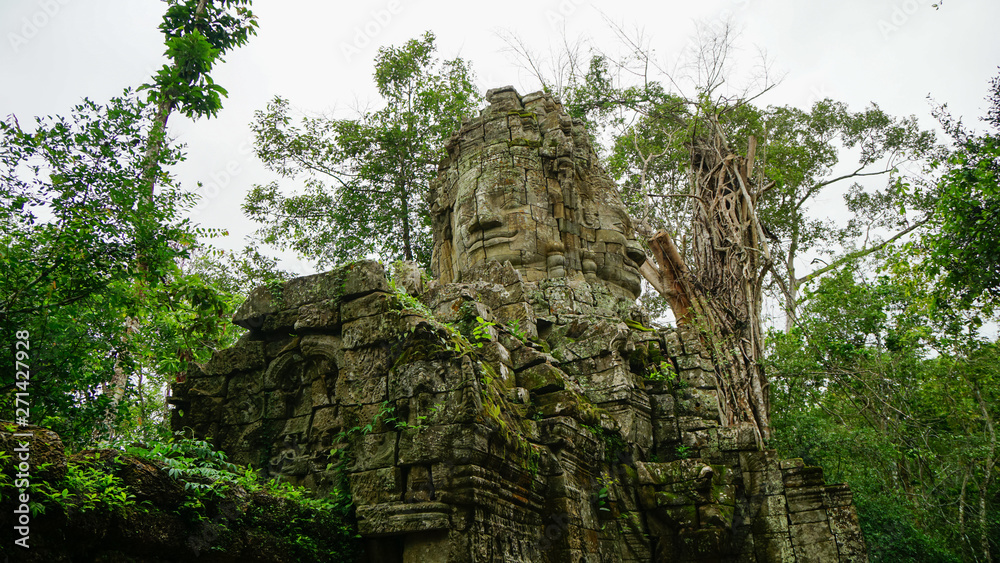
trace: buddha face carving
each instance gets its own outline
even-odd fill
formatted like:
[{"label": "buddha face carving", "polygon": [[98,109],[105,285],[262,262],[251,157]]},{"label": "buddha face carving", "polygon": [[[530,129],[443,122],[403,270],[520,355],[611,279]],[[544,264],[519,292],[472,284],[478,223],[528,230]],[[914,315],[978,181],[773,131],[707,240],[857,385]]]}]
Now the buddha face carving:
[{"label": "buddha face carving", "polygon": [[456,198],[451,213],[451,227],[456,269],[460,272],[486,260],[509,261],[515,268],[526,272],[530,270],[545,274],[546,268],[547,241],[560,240],[556,222],[540,215],[544,208],[528,205],[524,172],[511,169],[470,177],[465,181],[460,179],[455,191]]},{"label": "buddha face carving", "polygon": [[509,261],[527,282],[553,278],[582,278],[593,283],[603,282],[613,293],[624,299],[635,299],[640,291],[639,266],[646,256],[635,239],[630,220],[610,178],[600,168],[581,123],[573,123],[550,96],[539,93],[520,98],[512,89],[499,89],[486,95],[491,104],[479,117],[466,124],[447,146],[448,153],[430,195],[435,237],[433,267],[436,275],[444,282],[463,281],[463,273],[488,260]]}]

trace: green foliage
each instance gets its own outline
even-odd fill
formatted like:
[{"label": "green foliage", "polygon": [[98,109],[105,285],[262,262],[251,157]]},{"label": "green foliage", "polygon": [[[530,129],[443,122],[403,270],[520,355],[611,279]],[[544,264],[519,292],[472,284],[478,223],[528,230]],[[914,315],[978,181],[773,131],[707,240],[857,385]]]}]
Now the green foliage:
[{"label": "green foliage", "polygon": [[611,513],[610,502],[610,493],[607,484],[600,478],[598,482],[600,486],[594,493],[593,498],[594,503],[597,508],[599,513]]},{"label": "green foliage", "polygon": [[946,169],[938,185],[936,207],[936,228],[926,234],[923,241],[930,251],[928,266],[932,275],[943,273],[944,286],[965,306],[977,301],[988,311],[992,311],[1000,292],[1000,231],[997,219],[1000,215],[1000,76],[992,80],[989,100],[992,105],[986,119],[992,130],[977,136],[966,130],[959,121],[955,121],[943,108],[939,109],[938,118],[955,142],[956,147],[945,162],[937,163]]},{"label": "green foliage", "polygon": [[[869,254],[880,242],[873,232],[898,233],[912,227],[912,218],[899,211],[927,210],[925,194],[913,188],[900,171],[903,164],[925,162],[937,154],[933,133],[919,129],[916,117],[898,118],[888,115],[874,104],[860,111],[851,111],[845,104],[828,99],[818,101],[808,110],[787,106],[756,107],[751,100],[719,94],[722,84],[733,79],[721,74],[732,37],[713,37],[710,52],[723,59],[696,62],[703,71],[692,95],[676,94],[677,77],[652,74],[657,67],[650,52],[636,51],[617,60],[603,53],[593,56],[585,72],[571,75],[562,94],[572,115],[584,119],[597,138],[612,139],[606,155],[608,171],[621,187],[621,196],[641,234],[648,236],[661,229],[670,233],[686,261],[691,250],[693,224],[710,211],[700,210],[699,201],[691,197],[692,150],[717,126],[734,152],[749,157],[751,140],[755,139],[754,166],[747,189],[768,244],[758,251],[769,258],[768,270],[776,280],[772,287],[781,296],[788,318],[794,317],[799,284],[824,271],[796,272],[797,258],[807,251],[834,255],[834,263],[848,253]],[[869,190],[856,183],[843,196],[854,217],[840,224],[809,213],[809,206],[833,187],[875,177],[884,178],[884,189]],[[847,154],[857,155],[856,162],[848,162]]]},{"label": "green foliage", "polygon": [[216,451],[209,443],[198,440],[183,439],[179,440],[172,438],[165,441],[155,442],[151,448],[138,445],[129,447],[125,450],[131,454],[148,459],[152,459],[165,463],[169,475],[174,478],[185,481],[185,489],[204,491],[217,489],[218,484],[225,485],[228,481],[242,480],[252,473],[242,471],[235,465],[227,461],[224,452]]},{"label": "green foliage", "polygon": [[[337,488],[329,496],[318,497],[307,490],[279,480],[262,481],[252,469],[234,465],[204,441],[173,438],[148,444],[129,446],[128,453],[106,450],[70,456],[66,476],[58,482],[32,481],[32,517],[62,514],[54,517],[73,520],[95,513],[100,520],[109,518],[157,526],[173,517],[181,517],[196,531],[208,526],[215,530],[204,541],[202,548],[224,550],[235,542],[244,543],[248,538],[265,539],[299,561],[354,561],[360,550],[350,497],[346,488]],[[183,497],[178,501],[172,494],[162,497],[155,488],[141,491],[146,500],[137,503],[137,491],[130,488],[121,477],[125,468],[139,464],[160,466],[164,472],[184,485]],[[5,498],[14,485],[9,480],[11,455],[0,451],[0,493]],[[193,536],[185,539],[199,540]]]},{"label": "green foliage", "polygon": [[[173,286],[167,282],[181,280],[174,262],[186,256],[198,236],[213,234],[193,226],[181,216],[193,199],[176,188],[163,170],[181,158],[173,148],[160,153],[162,191],[151,197],[138,180],[146,169],[144,146],[152,111],[128,91],[104,106],[88,100],[75,107],[69,117],[37,119],[33,130],[23,130],[14,117],[0,124],[0,218],[8,227],[0,237],[0,330],[4,335],[26,330],[30,335],[32,373],[61,376],[32,378],[33,421],[48,421],[70,445],[87,443],[111,402],[101,390],[118,372],[137,373],[136,359],[143,347],[162,365],[170,355],[176,362],[179,338],[201,336],[209,327],[218,303],[192,280]],[[198,318],[194,326],[171,325],[179,332],[154,344],[125,337],[139,328],[131,319],[151,313],[163,322],[143,336],[164,336],[161,329],[185,314],[181,311],[197,311],[182,322]],[[0,355],[2,404],[5,408],[12,395],[14,364],[12,348]]]},{"label": "green foliage", "polygon": [[64,507],[70,506],[82,512],[101,510],[109,510],[120,513],[135,504],[134,496],[115,473],[107,471],[98,461],[98,455],[94,454],[89,461],[85,458],[83,462],[75,462],[67,464],[67,471],[62,490],[47,497],[51,501],[56,501]]},{"label": "green foliage", "polygon": [[476,324],[472,330],[472,344],[480,349],[484,344],[484,342],[492,340],[492,336],[491,327],[497,326],[495,322],[487,321],[480,316],[476,316]]},{"label": "green foliage", "polygon": [[521,328],[520,323],[517,319],[515,319],[508,322],[506,327],[509,333],[523,343],[527,343],[528,337],[527,333]]},{"label": "green foliage", "polygon": [[983,538],[995,538],[998,491],[994,470],[998,455],[993,427],[1000,395],[1000,355],[996,343],[984,343],[956,310],[941,311],[936,306],[934,282],[904,254],[886,254],[878,258],[884,267],[872,274],[857,263],[823,279],[807,293],[799,322],[791,332],[769,334],[769,367],[774,429],[772,444],[784,457],[802,457],[807,464],[823,466],[828,480],[850,483],[873,561],[972,561],[984,554]]},{"label": "green foliage", "polygon": [[257,112],[254,127],[256,153],[268,168],[287,178],[306,177],[303,193],[285,196],[276,183],[252,188],[242,208],[248,216],[263,225],[257,233],[263,242],[291,249],[326,266],[357,259],[374,252],[385,261],[402,258],[429,265],[431,248],[428,213],[423,195],[437,168],[447,136],[459,127],[462,116],[469,114],[480,101],[469,65],[460,58],[439,62],[435,57],[434,35],[428,32],[420,39],[411,40],[401,47],[380,48],[375,61],[375,80],[385,107],[350,120],[308,116],[296,125],[287,99],[275,98],[264,111]]},{"label": "green foliage", "polygon": [[345,517],[349,513],[352,502],[347,488],[337,488],[327,497],[317,497],[305,489],[276,479],[262,481],[252,467],[242,467],[229,462],[225,453],[214,449],[209,443],[200,440],[171,438],[164,441],[153,442],[152,446],[136,445],[126,448],[127,453],[138,457],[162,463],[170,476],[182,482],[189,496],[185,506],[196,513],[204,507],[208,499],[225,497],[226,492],[234,488],[244,493],[264,492],[275,497],[285,499],[310,510],[333,511]]},{"label": "green foliage", "polygon": [[149,90],[149,100],[153,105],[165,104],[171,109],[176,108],[189,118],[216,116],[222,105],[222,98],[228,95],[226,90],[214,82],[210,73],[215,64],[222,61],[222,55],[236,47],[245,45],[251,36],[256,34],[257,20],[250,10],[251,0],[217,0],[205,3],[204,12],[199,14],[197,10],[198,0],[169,0],[160,28],[165,37],[166,55],[172,64],[164,64],[154,77],[154,83],[143,87]]},{"label": "green foliage", "polygon": [[679,382],[677,374],[672,365],[666,361],[661,361],[658,366],[654,366],[649,369],[646,379],[658,382],[667,382],[673,384],[678,384]]},{"label": "green foliage", "polygon": [[[33,128],[23,128],[14,115],[0,123],[0,220],[6,226],[0,238],[0,334],[30,333],[31,372],[50,376],[32,378],[32,421],[53,427],[70,447],[81,447],[101,438],[126,435],[146,439],[165,430],[165,407],[160,399],[163,387],[193,361],[205,361],[212,349],[235,341],[235,330],[228,321],[237,298],[182,266],[206,247],[198,240],[217,235],[218,231],[199,228],[183,217],[196,198],[176,185],[168,170],[182,159],[181,150],[166,143],[164,126],[175,105],[191,117],[216,114],[225,91],[214,85],[208,73],[220,54],[245,42],[256,26],[247,0],[228,0],[205,3],[204,12],[196,13],[197,1],[169,1],[162,27],[172,63],[159,72],[146,100],[129,91],[103,105],[86,99],[65,117],[36,118]],[[11,348],[0,354],[0,407],[10,412],[14,374]]]}]

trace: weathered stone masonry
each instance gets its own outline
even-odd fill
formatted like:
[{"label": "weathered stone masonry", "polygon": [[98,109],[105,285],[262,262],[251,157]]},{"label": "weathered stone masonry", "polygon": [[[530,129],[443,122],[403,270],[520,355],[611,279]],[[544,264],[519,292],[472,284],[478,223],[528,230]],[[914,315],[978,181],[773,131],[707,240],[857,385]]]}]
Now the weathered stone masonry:
[{"label": "weathered stone masonry", "polygon": [[250,331],[234,348],[218,353],[174,388],[174,426],[210,438],[234,459],[323,492],[343,479],[351,491],[370,560],[382,562],[863,561],[867,557],[847,487],[824,484],[820,470],[755,449],[750,428],[720,426],[712,365],[696,334],[683,329],[652,329],[648,316],[634,305],[635,238],[612,185],[593,156],[581,124],[572,122],[553,98],[540,94],[521,97],[508,87],[488,93],[491,106],[453,137],[432,195],[437,280],[425,282],[413,265],[403,264],[388,274],[378,262],[364,262],[287,282],[279,292],[258,287],[233,320]]}]

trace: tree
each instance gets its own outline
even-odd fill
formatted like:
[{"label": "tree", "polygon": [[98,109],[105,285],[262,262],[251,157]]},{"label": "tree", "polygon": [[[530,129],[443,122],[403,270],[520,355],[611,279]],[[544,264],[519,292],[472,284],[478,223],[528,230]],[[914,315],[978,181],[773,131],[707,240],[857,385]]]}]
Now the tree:
[{"label": "tree", "polygon": [[[907,160],[923,158],[934,149],[932,134],[918,130],[915,118],[893,119],[875,106],[857,114],[830,99],[817,102],[809,112],[789,107],[755,108],[754,99],[772,87],[766,76],[760,77],[756,93],[748,89],[725,94],[731,39],[728,30],[704,37],[693,66],[696,75],[693,90],[685,96],[678,78],[662,70],[641,38],[631,38],[617,29],[631,54],[619,61],[601,53],[593,57],[585,75],[569,78],[563,95],[574,114],[613,138],[607,160],[640,232],[647,237],[652,257],[641,268],[646,279],[669,303],[678,323],[699,327],[715,357],[727,424],[750,423],[757,429],[761,443],[767,437],[768,419],[767,381],[761,367],[763,340],[761,309],[766,287],[778,287],[786,309],[787,327],[793,324],[799,287],[807,281],[889,243],[867,238],[875,227],[897,228],[892,241],[915,228],[898,215],[898,198],[905,193],[896,167]],[[856,185],[847,202],[857,216],[850,224],[838,226],[809,218],[807,205],[832,185],[878,174],[890,178],[885,193],[869,194]],[[844,245],[857,238],[865,241],[825,268],[803,275],[795,271],[796,257],[832,239]],[[859,164],[844,174],[832,173],[843,149],[860,148]],[[622,83],[621,76],[639,78]]]},{"label": "tree", "polygon": [[423,194],[440,161],[445,139],[480,102],[469,65],[459,58],[441,62],[434,57],[434,35],[428,32],[420,40],[411,40],[403,46],[380,48],[375,61],[375,83],[386,105],[378,111],[363,113],[358,119],[303,118],[300,127],[293,124],[288,101],[277,97],[264,111],[258,112],[253,126],[257,154],[268,168],[287,178],[306,176],[305,191],[300,195],[284,196],[276,183],[254,187],[244,203],[245,214],[264,225],[258,232],[264,242],[293,249],[325,266],[375,253],[385,259],[417,260],[426,265],[430,261],[429,221]]},{"label": "tree", "polygon": [[[736,153],[748,156],[751,138],[755,144],[754,167],[763,190],[756,204],[760,221],[772,243],[774,279],[786,314],[786,330],[793,325],[800,286],[848,261],[879,249],[927,223],[927,214],[912,221],[898,209],[921,210],[899,168],[908,163],[918,164],[940,154],[932,132],[920,130],[915,117],[893,118],[874,104],[861,112],[852,112],[842,103],[827,99],[815,102],[809,111],[787,106],[756,107],[744,97],[716,101],[706,115],[715,113],[730,145]],[[612,64],[603,55],[594,58],[588,73],[568,95],[577,112],[599,127],[612,127],[615,133],[608,157],[609,170],[621,185],[623,196],[640,225],[650,234],[661,228],[678,240],[690,235],[687,220],[694,211],[695,198],[689,197],[689,182],[691,137],[701,102],[670,93],[656,82],[647,81],[641,88],[614,85]],[[853,182],[844,199],[855,217],[843,225],[810,217],[809,208],[818,198]],[[795,262],[803,253],[821,251],[835,256],[829,265],[804,273],[796,272]],[[872,192],[859,185],[860,180],[880,176],[886,178],[884,190]],[[858,151],[858,161],[844,172],[834,172],[844,164],[845,151]],[[884,241],[877,236],[880,230],[891,233]],[[621,106],[630,110],[622,115]]]},{"label": "tree", "polygon": [[[33,337],[32,374],[33,420],[40,421],[47,416],[63,416],[75,410],[76,432],[67,432],[70,441],[92,424],[109,397],[100,395],[100,384],[108,382],[116,360],[123,352],[120,342],[128,312],[136,305],[133,284],[155,285],[197,234],[181,215],[191,198],[177,189],[167,175],[158,171],[164,189],[151,198],[141,181],[148,164],[145,156],[146,134],[152,115],[149,107],[129,92],[104,106],[88,100],[75,107],[69,118],[37,119],[33,129],[24,130],[13,116],[0,124],[0,213],[7,228],[3,234],[3,271],[0,275],[0,326],[6,336],[25,330]],[[181,158],[176,149],[161,150],[157,170],[162,171]],[[4,390],[12,388],[14,369],[4,369]],[[4,354],[5,367],[13,367],[13,353]],[[140,271],[135,266],[141,257],[146,267]]]},{"label": "tree", "polygon": [[943,106],[938,113],[939,120],[955,142],[956,148],[945,162],[938,162],[947,168],[938,186],[936,207],[938,211],[934,228],[924,238],[924,243],[930,251],[928,266],[933,274],[943,273],[943,283],[964,306],[978,301],[991,312],[1000,293],[1000,227],[996,222],[1000,214],[1000,75],[992,80],[989,101],[991,106],[985,119],[992,130],[977,136],[966,129],[959,120],[953,119]]},{"label": "tree", "polygon": [[214,117],[222,106],[221,100],[228,92],[211,78],[210,73],[215,64],[223,61],[222,56],[233,48],[246,44],[250,36],[256,34],[257,20],[250,10],[251,0],[168,0],[168,7],[160,27],[165,37],[166,55],[173,64],[164,64],[154,77],[154,83],[142,87],[149,90],[149,101],[157,107],[147,147],[147,172],[145,176],[151,194],[155,191],[156,179],[152,172],[160,151],[166,147],[166,128],[169,117],[176,108],[189,118]]},{"label": "tree", "polygon": [[984,341],[974,330],[954,331],[959,324],[968,327],[980,311],[937,308],[935,280],[904,250],[888,249],[871,258],[881,264],[877,270],[857,260],[825,277],[807,290],[799,322],[790,333],[771,332],[767,357],[776,416],[772,444],[782,455],[805,458],[808,463],[823,466],[829,478],[850,483],[872,558],[880,560],[944,561],[988,561],[995,551],[1000,511],[995,473],[997,454],[995,424],[1000,387],[997,343]]},{"label": "tree", "polygon": [[[146,400],[148,393],[161,394],[167,378],[186,368],[186,362],[207,358],[203,346],[232,339],[224,319],[231,310],[232,302],[178,265],[211,231],[195,227],[182,216],[194,199],[171,179],[168,169],[183,157],[167,140],[165,126],[170,112],[179,106],[189,117],[214,115],[225,92],[206,74],[221,52],[244,42],[256,24],[247,1],[170,1],[162,24],[173,66],[164,66],[145,101],[129,91],[103,105],[85,99],[68,117],[37,119],[33,129],[23,129],[14,115],[0,124],[0,218],[11,228],[2,234],[4,269],[0,284],[0,329],[5,334],[28,333],[33,349],[29,382],[14,382],[14,350],[4,353],[2,389],[31,384],[33,403],[30,421],[54,426],[68,443],[79,446],[113,432],[130,431],[138,421],[143,432],[156,430],[156,424],[141,425],[151,417],[164,421],[165,404]],[[6,392],[0,402],[9,407],[13,396]],[[127,420],[127,414],[139,414],[139,420]]]}]

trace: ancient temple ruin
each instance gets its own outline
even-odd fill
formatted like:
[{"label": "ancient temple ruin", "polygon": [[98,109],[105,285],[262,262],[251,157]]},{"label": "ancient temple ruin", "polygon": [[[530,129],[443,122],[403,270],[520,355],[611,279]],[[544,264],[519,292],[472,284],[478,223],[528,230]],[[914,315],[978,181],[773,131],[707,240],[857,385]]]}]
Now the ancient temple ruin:
[{"label": "ancient temple ruin", "polygon": [[431,280],[410,263],[388,267],[368,260],[285,283],[282,288],[257,288],[233,319],[249,333],[175,386],[173,426],[210,439],[234,460],[321,492],[341,484],[350,488],[369,561],[386,563],[723,561],[744,562],[867,561],[865,548],[847,486],[824,484],[821,470],[756,449],[751,428],[721,426],[711,359],[692,331],[656,328],[634,302],[640,291],[639,263],[645,258],[612,182],[602,170],[581,123],[572,121],[553,97],[539,92],[522,97],[509,87],[488,92],[489,106],[447,141],[447,155],[429,195],[435,239]]}]

